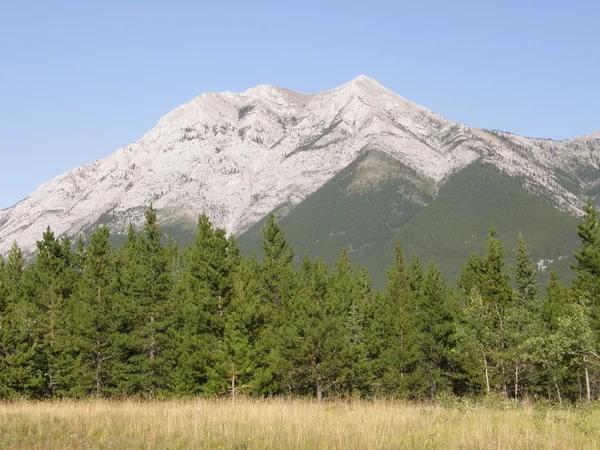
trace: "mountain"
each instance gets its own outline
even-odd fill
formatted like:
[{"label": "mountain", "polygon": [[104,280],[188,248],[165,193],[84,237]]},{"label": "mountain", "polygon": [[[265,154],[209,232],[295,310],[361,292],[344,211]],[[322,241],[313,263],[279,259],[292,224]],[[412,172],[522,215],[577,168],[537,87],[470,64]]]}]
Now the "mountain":
[{"label": "mountain", "polygon": [[[512,249],[517,247],[518,232],[522,232],[545,280],[549,264],[555,268],[564,282],[570,281],[570,256],[577,247],[576,218],[560,210],[523,188],[522,179],[509,176],[490,164],[475,162],[457,172],[439,188],[435,197],[431,195],[432,185],[410,183],[404,168],[387,155],[374,151],[366,154],[345,169],[285,216],[281,214],[280,224],[286,232],[286,238],[297,247],[296,259],[299,263],[304,253],[321,256],[330,263],[338,257],[342,248],[348,248],[353,260],[367,266],[372,277],[374,287],[385,288],[386,269],[394,260],[396,240],[402,241],[406,261],[416,251],[424,264],[433,257],[441,272],[451,281],[459,276],[461,266],[472,252],[484,254],[490,224],[498,228],[508,254],[508,262],[512,261]],[[361,189],[350,187],[359,183],[364,173],[362,167],[372,165],[374,161],[380,162],[392,176],[376,185],[362,185]],[[267,221],[265,217],[238,238],[241,247],[247,253],[260,248],[261,228]],[[413,201],[419,193],[421,201]]]},{"label": "mountain", "polygon": [[[566,141],[525,138],[505,132],[476,129],[450,121],[395,94],[368,77],[361,76],[337,88],[315,94],[302,94],[274,86],[258,86],[241,93],[206,93],[168,113],[138,141],[116,151],[111,157],[74,169],[42,185],[33,195],[10,208],[0,212],[0,254],[5,254],[15,240],[26,251],[31,252],[47,225],[57,233],[74,236],[85,233],[98,224],[108,224],[115,233],[124,233],[129,223],[141,224],[145,208],[152,203],[165,227],[185,241],[201,212],[205,211],[216,225],[240,236],[246,247],[255,247],[256,227],[267,214],[274,211],[299,232],[291,231],[299,253],[314,249],[333,254],[340,251],[338,244],[347,244],[359,263],[377,259],[397,236],[407,240],[406,247],[419,249],[416,224],[436,229],[439,236],[453,231],[445,228],[452,210],[424,219],[434,211],[444,211],[444,205],[454,204],[472,220],[486,228],[490,223],[480,209],[491,211],[485,205],[465,204],[465,192],[479,192],[471,200],[498,199],[509,186],[519,193],[496,207],[496,217],[503,217],[520,202],[545,205],[544,214],[561,216],[549,225],[573,221],[587,197],[600,202],[600,132]],[[500,231],[510,234],[520,227],[516,217],[509,229]],[[539,253],[540,259],[562,256]]]}]

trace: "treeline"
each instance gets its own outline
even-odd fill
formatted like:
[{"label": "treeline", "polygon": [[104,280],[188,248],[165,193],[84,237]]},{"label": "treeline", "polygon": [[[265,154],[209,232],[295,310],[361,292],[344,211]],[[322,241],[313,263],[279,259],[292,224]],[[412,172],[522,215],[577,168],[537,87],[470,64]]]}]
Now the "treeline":
[{"label": "treeline", "polygon": [[148,398],[197,395],[218,396],[381,396],[414,399],[432,398],[440,395],[475,396],[493,393],[517,400],[546,398],[553,402],[594,400],[599,391],[600,371],[600,309],[600,231],[595,208],[589,203],[577,230],[582,245],[575,255],[573,288],[561,285],[553,271],[544,290],[538,283],[536,269],[521,235],[513,267],[504,267],[505,252],[495,230],[490,228],[485,255],[472,255],[464,265],[456,286],[448,286],[433,261],[425,268],[415,253],[407,265],[399,243],[385,292],[371,292],[368,272],[353,265],[344,250],[331,270],[323,260],[305,258],[300,268],[295,269],[293,251],[272,216],[263,230],[263,259],[242,256],[234,238],[213,227],[205,215],[200,217],[194,243],[181,253],[173,241],[165,242],[153,207],[147,211],[144,230],[138,233],[130,226],[126,242],[116,251],[110,244],[108,227],[95,229],[86,246],[81,238],[75,247],[66,237],[58,241],[49,228],[37,244],[36,260],[27,266],[16,243],[5,261],[0,260],[0,398],[124,397],[137,396]]}]

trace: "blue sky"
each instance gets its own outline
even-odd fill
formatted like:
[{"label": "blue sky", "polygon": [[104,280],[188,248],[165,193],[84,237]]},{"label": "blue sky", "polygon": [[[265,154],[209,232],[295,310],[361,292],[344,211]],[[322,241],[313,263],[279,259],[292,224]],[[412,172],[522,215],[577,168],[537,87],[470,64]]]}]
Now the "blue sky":
[{"label": "blue sky", "polygon": [[448,118],[477,127],[502,129],[529,136],[563,139],[600,130],[600,34],[597,21],[600,14],[600,1],[423,1],[417,2],[339,1],[268,2],[100,1],[25,1],[0,1],[0,208],[8,207],[32,193],[40,184],[77,165],[94,161],[137,139],[171,109],[206,91],[241,91],[258,84],[273,84],[308,93],[333,88],[363,73],[396,92]]}]

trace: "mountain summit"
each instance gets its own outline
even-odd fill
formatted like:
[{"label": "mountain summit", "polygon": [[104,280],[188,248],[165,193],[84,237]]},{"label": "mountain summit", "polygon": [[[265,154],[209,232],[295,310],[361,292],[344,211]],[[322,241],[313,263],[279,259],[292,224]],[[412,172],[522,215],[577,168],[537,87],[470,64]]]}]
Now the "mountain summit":
[{"label": "mountain summit", "polygon": [[355,183],[372,184],[387,176],[381,159],[363,158],[374,151],[402,165],[418,191],[411,194],[413,203],[425,205],[437,196],[438,191],[455,173],[477,161],[491,165],[519,181],[528,192],[543,198],[562,211],[577,215],[583,201],[599,193],[600,133],[562,142],[524,138],[508,133],[475,129],[450,121],[388,90],[369,77],[360,76],[335,89],[314,94],[303,94],[275,86],[261,85],[240,93],[205,93],[167,114],[138,141],[119,149],[110,157],[76,168],[45,183],[28,198],[0,213],[0,254],[6,254],[14,240],[26,251],[32,251],[47,225],[57,234],[74,236],[86,232],[99,223],[107,224],[117,233],[125,231],[129,223],[140,225],[146,207],[151,204],[158,210],[163,224],[193,224],[200,213],[206,212],[214,224],[236,234],[245,231],[271,211],[289,211],[361,157],[364,176]]}]

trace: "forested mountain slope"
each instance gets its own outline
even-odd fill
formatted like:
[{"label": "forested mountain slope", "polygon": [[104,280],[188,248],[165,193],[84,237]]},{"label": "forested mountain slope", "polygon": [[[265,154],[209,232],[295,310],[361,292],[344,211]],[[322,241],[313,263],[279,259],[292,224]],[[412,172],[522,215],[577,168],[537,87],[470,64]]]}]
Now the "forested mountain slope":
[{"label": "forested mountain slope", "polygon": [[[469,243],[457,248],[492,222],[507,226],[501,231],[512,240],[518,228],[527,233],[532,220],[530,211],[554,217],[555,212],[543,206],[523,208],[538,201],[576,217],[587,198],[597,203],[600,190],[599,176],[600,137],[598,133],[566,141],[522,138],[508,133],[476,129],[450,121],[391,92],[368,77],[361,76],[340,87],[315,94],[302,94],[274,86],[258,86],[241,93],[206,93],[168,113],[138,141],[117,150],[111,157],[74,169],[46,183],[25,200],[0,213],[0,254],[6,254],[15,240],[27,255],[35,251],[35,242],[48,225],[60,236],[88,235],[97,224],[109,224],[115,235],[124,236],[130,223],[140,228],[146,207],[153,203],[163,226],[182,242],[190,242],[198,215],[205,212],[215,224],[238,236],[275,210],[281,216],[292,212],[286,224],[301,253],[316,247],[329,260],[345,245],[358,262],[381,268],[388,263],[389,250],[382,252],[381,262],[369,262],[398,236],[404,239],[407,249],[421,246],[431,236],[448,236],[448,244],[460,257],[470,250]],[[470,171],[494,171],[479,167],[494,167],[503,177],[466,183],[459,199],[447,193],[456,192],[454,178]],[[568,220],[558,213],[559,221],[540,219],[539,235],[555,236]],[[464,235],[453,229],[459,224],[444,210],[457,207],[466,223],[478,222]],[[450,253],[443,241],[435,252],[423,247],[424,256],[438,256],[443,268]],[[533,248],[538,259],[556,259],[566,252]],[[422,219],[432,215],[420,236],[409,222]],[[513,211],[527,212],[523,225]],[[462,201],[470,196],[472,211]],[[504,195],[503,189],[515,191],[511,196]],[[497,201],[492,209],[489,199]]]}]

